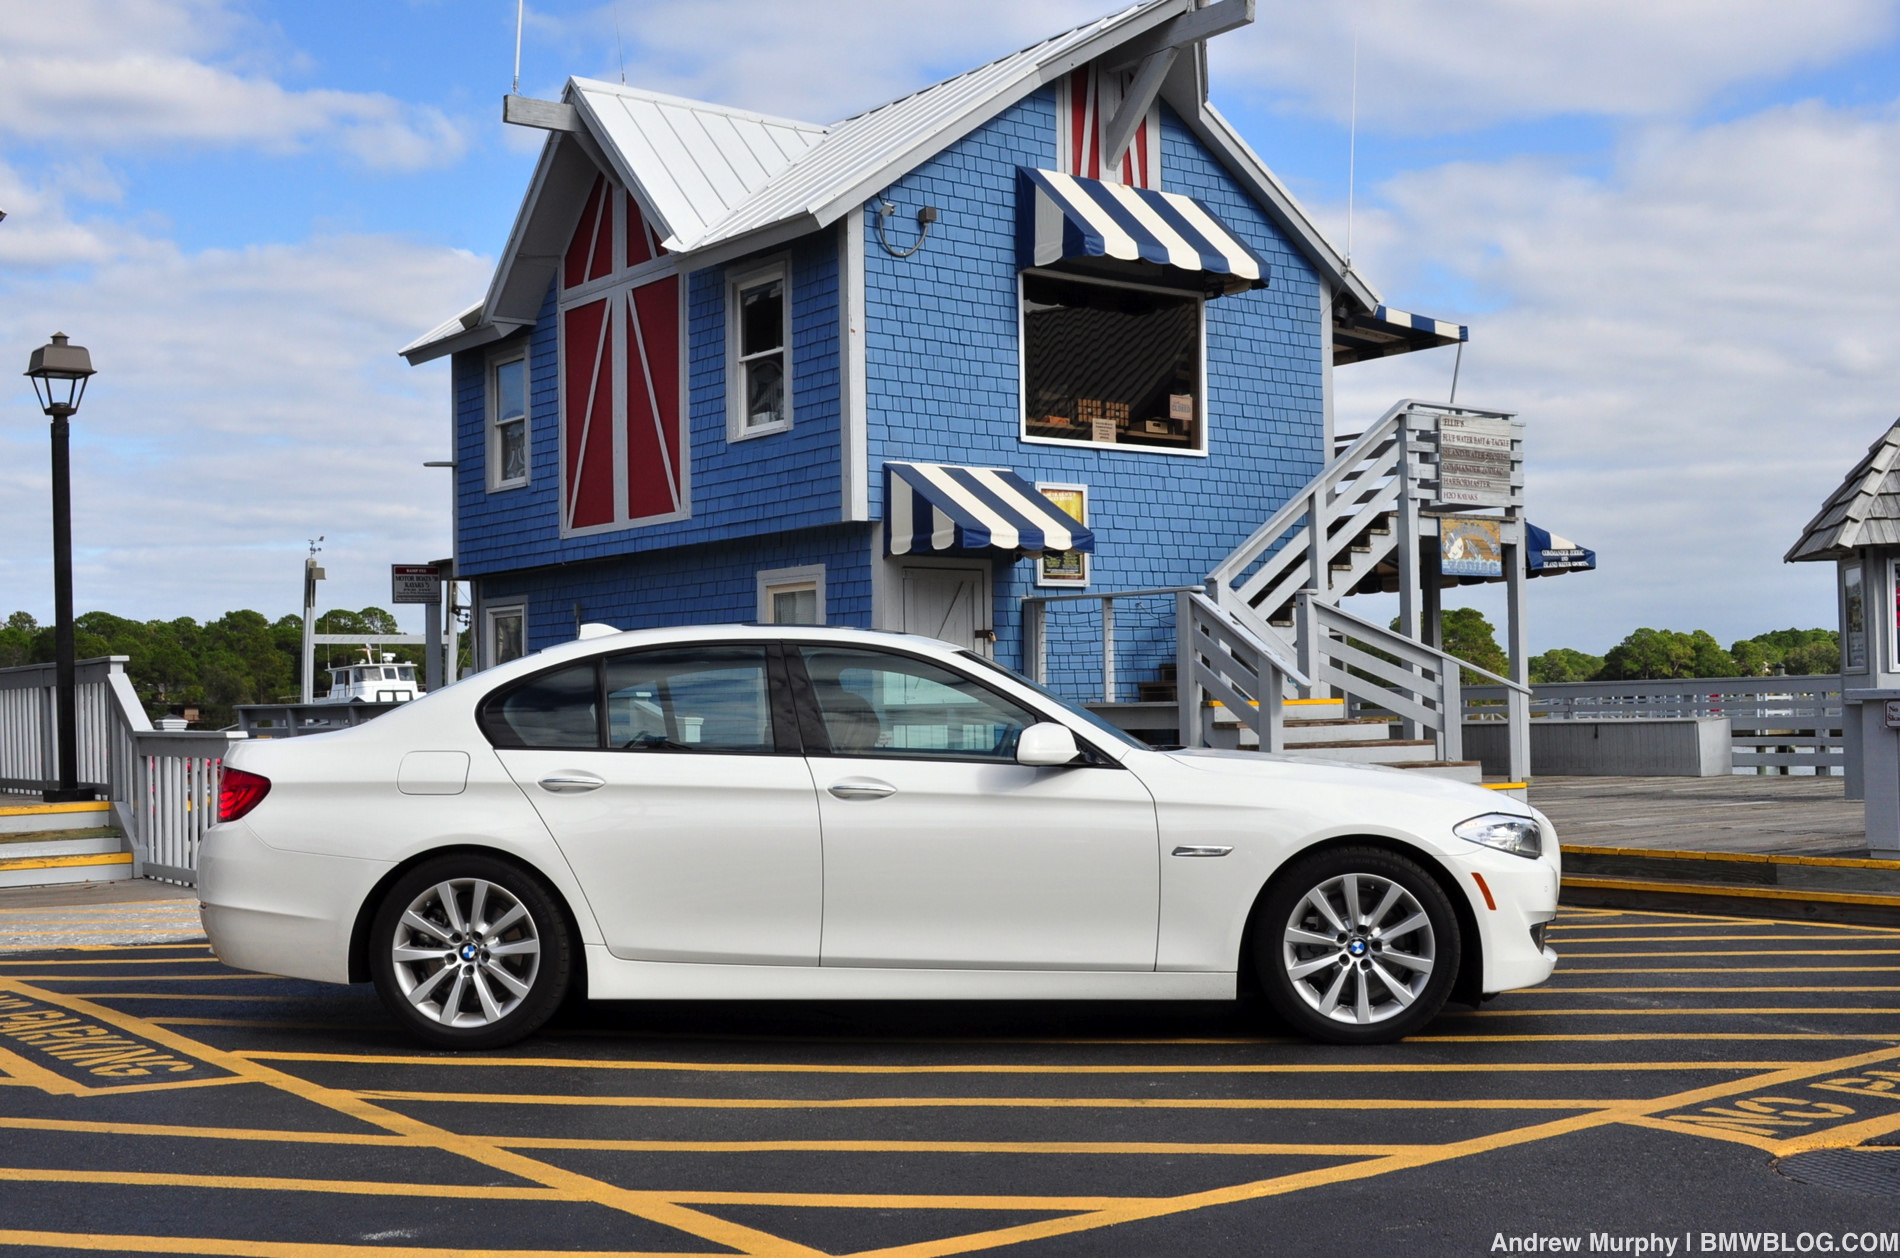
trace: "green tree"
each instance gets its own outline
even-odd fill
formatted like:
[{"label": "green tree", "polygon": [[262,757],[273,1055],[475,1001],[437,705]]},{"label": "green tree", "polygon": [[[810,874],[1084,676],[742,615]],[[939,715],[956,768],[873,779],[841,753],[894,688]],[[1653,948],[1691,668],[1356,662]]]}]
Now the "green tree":
[{"label": "green tree", "polygon": [[1586,681],[1596,679],[1604,667],[1604,658],[1568,648],[1554,648],[1531,658],[1529,662],[1529,678],[1532,683]]},{"label": "green tree", "polygon": [[1736,676],[1736,661],[1704,630],[1685,633],[1644,627],[1634,631],[1606,654],[1601,675],[1606,680],[1659,679]]},{"label": "green tree", "polygon": [[1781,661],[1785,671],[1790,674],[1807,675],[1837,673],[1841,671],[1841,656],[1837,635],[1831,631],[1824,631],[1829,633],[1829,640],[1812,641],[1793,648],[1786,652]]},{"label": "green tree", "polygon": [[[1495,628],[1477,608],[1446,608],[1441,613],[1442,649],[1454,657],[1502,676],[1509,676],[1509,659],[1495,639]],[[1468,668],[1461,670],[1462,683],[1466,685],[1490,684]],[[1395,617],[1388,626],[1396,632],[1399,627],[1399,619]],[[1380,658],[1392,659],[1381,652],[1375,652]],[[1354,643],[1362,649],[1370,650],[1363,644]]]}]

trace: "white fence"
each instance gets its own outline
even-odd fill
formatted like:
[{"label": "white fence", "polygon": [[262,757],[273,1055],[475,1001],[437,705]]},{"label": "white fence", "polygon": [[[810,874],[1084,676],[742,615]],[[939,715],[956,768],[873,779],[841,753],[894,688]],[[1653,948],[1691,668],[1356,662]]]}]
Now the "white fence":
[{"label": "white fence", "polygon": [[[1734,769],[1742,772],[1841,774],[1845,769],[1841,684],[1838,674],[1748,678],[1713,678],[1603,682],[1547,683],[1533,687],[1532,718],[1597,720],[1644,717],[1724,717],[1731,725]],[[1465,717],[1473,722],[1502,719],[1503,689],[1476,685],[1464,690]]]},{"label": "white fence", "polygon": [[[243,735],[224,732],[154,731],[123,668],[128,657],[116,656],[78,661],[76,672],[78,775],[82,783],[96,786],[116,807],[134,858],[134,874],[194,885],[198,843],[216,815],[219,771],[230,742]],[[0,797],[37,794],[57,776],[53,664],[0,669]]]}]

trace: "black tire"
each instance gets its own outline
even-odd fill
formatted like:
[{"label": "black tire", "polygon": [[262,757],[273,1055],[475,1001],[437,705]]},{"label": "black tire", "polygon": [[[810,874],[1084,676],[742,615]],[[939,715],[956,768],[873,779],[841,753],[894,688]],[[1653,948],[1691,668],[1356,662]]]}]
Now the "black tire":
[{"label": "black tire", "polygon": [[513,1043],[535,1031],[559,1008],[568,990],[573,961],[570,932],[553,893],[538,877],[502,859],[471,853],[437,857],[411,870],[389,888],[373,919],[369,940],[371,975],[384,1005],[407,1030],[433,1045],[456,1049],[489,1049]]},{"label": "black tire", "polygon": [[[1462,949],[1458,917],[1440,885],[1417,861],[1381,848],[1356,846],[1331,849],[1300,859],[1277,877],[1261,907],[1253,932],[1254,961],[1261,988],[1274,1010],[1298,1032],[1316,1040],[1345,1044],[1386,1044],[1418,1031],[1442,1010],[1458,974]],[[1348,922],[1348,893],[1358,900],[1357,917]]]}]

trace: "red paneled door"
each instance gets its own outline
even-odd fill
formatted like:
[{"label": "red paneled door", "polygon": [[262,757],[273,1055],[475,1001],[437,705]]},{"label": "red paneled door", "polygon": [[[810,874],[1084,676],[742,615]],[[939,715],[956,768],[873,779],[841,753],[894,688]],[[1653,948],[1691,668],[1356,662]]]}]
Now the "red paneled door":
[{"label": "red paneled door", "polygon": [[678,274],[665,269],[666,253],[634,199],[601,177],[590,191],[564,258],[561,308],[562,468],[562,532],[599,531],[680,517],[688,510],[681,388],[681,306]]}]

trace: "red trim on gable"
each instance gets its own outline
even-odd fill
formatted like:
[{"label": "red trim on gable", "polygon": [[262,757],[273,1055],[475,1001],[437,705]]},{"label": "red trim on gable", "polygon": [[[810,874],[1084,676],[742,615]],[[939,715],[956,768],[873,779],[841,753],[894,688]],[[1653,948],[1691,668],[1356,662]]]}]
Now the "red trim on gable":
[{"label": "red trim on gable", "polygon": [[669,276],[629,291],[626,348],[629,380],[626,399],[628,514],[632,520],[680,511],[683,498],[679,388],[680,322],[678,276]]},{"label": "red trim on gable", "polygon": [[609,334],[608,304],[604,299],[569,309],[562,315],[565,346],[564,412],[566,465],[566,515],[568,528],[581,528],[614,522],[615,513],[613,442],[613,344]]}]

